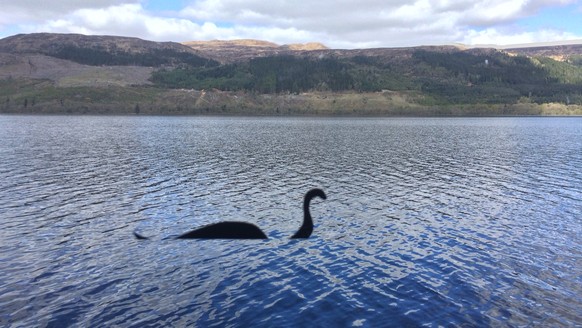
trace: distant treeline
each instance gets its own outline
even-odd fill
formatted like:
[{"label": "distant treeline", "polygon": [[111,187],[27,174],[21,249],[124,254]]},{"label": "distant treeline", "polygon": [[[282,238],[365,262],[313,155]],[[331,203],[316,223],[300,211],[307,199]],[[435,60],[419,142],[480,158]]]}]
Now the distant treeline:
[{"label": "distant treeline", "polygon": [[415,50],[410,58],[397,61],[381,57],[361,56],[346,58],[325,57],[319,58],[290,56],[286,55],[256,58],[246,62],[218,66],[214,65],[183,66],[176,69],[160,69],[153,74],[152,81],[163,88],[216,89],[229,91],[242,90],[260,93],[294,93],[314,91],[351,91],[362,92],[416,90],[425,94],[423,105],[469,104],[473,103],[494,104],[508,104],[524,101],[539,103],[554,102],[582,104],[582,61],[577,58],[568,62],[560,62],[547,58],[526,58],[493,51],[475,52],[466,51],[446,52]]},{"label": "distant treeline", "polygon": [[241,90],[250,90],[262,93],[281,93],[290,92],[295,93],[310,90],[325,90],[338,91],[354,89],[354,77],[349,72],[350,65],[335,59],[329,59],[313,60],[291,56],[274,56],[270,57],[252,59],[247,63],[240,63],[207,68],[192,67],[170,70],[161,70],[154,73],[151,80],[158,85],[173,88],[183,88],[206,89],[214,88],[228,91]]},{"label": "distant treeline", "polygon": [[189,67],[214,67],[220,65],[216,61],[201,57],[191,53],[178,51],[171,49],[153,49],[140,53],[128,52],[118,48],[108,49],[82,47],[66,45],[57,48],[48,50],[47,55],[62,59],[70,60],[82,64],[96,66],[126,66],[130,65],[152,67],[186,65]]}]

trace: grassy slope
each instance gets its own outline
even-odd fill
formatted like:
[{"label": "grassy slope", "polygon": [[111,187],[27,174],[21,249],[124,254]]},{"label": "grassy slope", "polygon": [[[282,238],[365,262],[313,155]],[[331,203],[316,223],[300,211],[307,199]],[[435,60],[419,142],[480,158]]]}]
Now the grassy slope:
[{"label": "grassy slope", "polygon": [[295,94],[270,95],[240,91],[236,92],[184,90],[172,90],[150,87],[55,87],[51,81],[17,79],[0,81],[0,113],[61,114],[93,114],[190,115],[206,114],[215,115],[369,115],[392,116],[458,116],[463,115],[480,116],[503,115],[582,115],[582,105],[550,104],[539,104],[524,102],[509,105],[501,104],[481,104],[428,106],[419,104],[424,96],[417,91],[398,92],[390,91],[362,93],[352,92],[314,92]]}]

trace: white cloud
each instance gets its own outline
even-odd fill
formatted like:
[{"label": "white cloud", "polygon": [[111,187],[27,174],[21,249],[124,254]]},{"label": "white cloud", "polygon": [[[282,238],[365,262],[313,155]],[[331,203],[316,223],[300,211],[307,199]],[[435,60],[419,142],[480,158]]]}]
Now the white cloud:
[{"label": "white cloud", "polygon": [[472,30],[467,33],[463,42],[464,43],[472,45],[516,45],[528,43],[532,43],[552,41],[559,41],[579,39],[581,37],[568,32],[553,30],[544,30],[533,32],[529,32],[505,33],[494,28],[489,28],[481,31]]},{"label": "white cloud", "polygon": [[2,8],[2,13],[0,13],[0,25],[19,23],[25,21],[29,23],[40,22],[45,21],[47,18],[59,15],[65,15],[73,11],[80,9],[94,9],[126,3],[138,3],[140,0],[78,0],[74,1],[52,0],[45,0],[41,1],[35,0],[0,0],[0,4]]},{"label": "white cloud", "polygon": [[84,8],[75,10],[67,15],[63,15],[60,19],[52,20],[48,20],[41,24],[33,24],[25,25],[24,29],[29,32],[50,32],[96,34],[138,36],[146,39],[161,40],[170,40],[188,35],[193,36],[200,36],[205,35],[200,32],[205,30],[204,25],[201,26],[185,19],[166,18],[153,16],[145,11],[140,4],[135,4],[131,3],[111,6],[99,9]]},{"label": "white cloud", "polygon": [[537,32],[520,30],[513,22],[535,14],[545,7],[568,4],[578,0],[412,0],[322,0],[311,3],[300,3],[288,0],[207,0],[194,1],[179,12],[161,14],[147,11],[142,4],[147,0],[105,0],[61,1],[47,0],[49,5],[37,6],[34,0],[10,1],[10,6],[3,5],[5,14],[0,14],[0,26],[18,22],[24,32],[69,32],[74,33],[124,35],[159,41],[175,41],[250,38],[267,40],[282,44],[287,43],[318,41],[335,48],[348,48],[445,44],[460,42],[469,44],[544,41],[551,40],[543,38],[581,38],[571,33],[547,30]]},{"label": "white cloud", "polygon": [[[323,36],[328,45],[335,47],[339,45],[403,46],[411,45],[452,43],[461,41],[475,43],[470,37],[474,36],[479,40],[485,37],[473,31],[492,28],[500,24],[509,24],[518,19],[534,14],[545,6],[570,4],[574,0],[516,0],[512,1],[500,0],[463,0],[459,1],[441,0],[388,1],[368,0],[353,1],[341,0],[332,0],[300,5],[295,2],[275,0],[203,0],[195,2],[181,11],[181,16],[201,21],[210,20],[229,22],[242,26],[268,26],[286,29],[291,27],[308,36]],[[528,35],[510,32],[509,38],[513,39]],[[549,35],[543,32],[540,37]]]},{"label": "white cloud", "polygon": [[122,4],[99,9],[78,9],[58,19],[48,20],[41,24],[33,24],[23,25],[24,32],[47,32],[113,35],[124,35],[135,36],[150,40],[165,41],[178,41],[222,39],[252,38],[270,40],[285,43],[300,42],[304,40],[314,40],[320,38],[315,33],[304,31],[291,27],[284,27],[241,25],[221,25],[209,21],[197,23],[185,18],[158,17],[148,12],[139,4]]}]

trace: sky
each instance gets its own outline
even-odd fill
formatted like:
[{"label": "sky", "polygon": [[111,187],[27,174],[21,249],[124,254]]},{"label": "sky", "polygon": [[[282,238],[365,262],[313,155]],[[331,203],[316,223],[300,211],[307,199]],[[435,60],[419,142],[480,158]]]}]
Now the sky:
[{"label": "sky", "polygon": [[44,32],[128,36],[157,41],[173,41],[255,39],[282,44],[320,42],[331,48],[342,49],[454,44],[477,45],[512,45],[539,42],[582,40],[582,0],[457,0],[323,0],[317,1],[277,0],[67,0],[0,0],[0,38],[22,33]]}]

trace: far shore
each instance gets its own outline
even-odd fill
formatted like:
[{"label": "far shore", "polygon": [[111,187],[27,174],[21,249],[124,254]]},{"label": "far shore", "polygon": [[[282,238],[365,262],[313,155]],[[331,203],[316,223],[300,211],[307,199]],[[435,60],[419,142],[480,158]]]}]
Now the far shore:
[{"label": "far shore", "polygon": [[349,93],[315,92],[296,94],[260,94],[245,92],[233,92],[214,90],[167,90],[143,87],[123,87],[114,89],[77,88],[74,93],[60,94],[56,92],[34,93],[28,92],[15,95],[0,105],[0,114],[73,114],[96,115],[198,115],[221,116],[311,116],[356,117],[462,117],[521,116],[582,116],[582,105],[576,104],[555,103],[537,104],[524,99],[515,104],[424,104],[423,96],[413,92],[399,92],[387,91],[368,93]]}]

